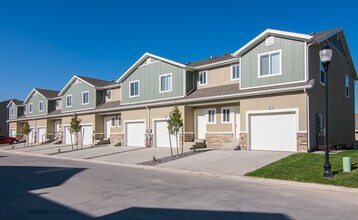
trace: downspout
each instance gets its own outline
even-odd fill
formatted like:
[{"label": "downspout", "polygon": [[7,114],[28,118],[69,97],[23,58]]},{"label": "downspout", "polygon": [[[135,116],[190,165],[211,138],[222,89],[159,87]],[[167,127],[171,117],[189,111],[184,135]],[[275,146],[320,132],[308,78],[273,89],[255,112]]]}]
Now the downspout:
[{"label": "downspout", "polygon": [[149,111],[147,111],[147,125],[148,123],[147,127],[146,138],[147,147],[151,147],[152,145],[152,137],[151,132],[152,134],[150,127],[151,127],[150,124],[150,109],[146,104],[145,108]]},{"label": "downspout", "polygon": [[[307,151],[310,152],[310,132],[310,99],[309,94],[306,89],[305,87],[304,90],[304,91],[306,95],[306,99],[307,113],[306,115],[307,119]],[[310,71],[309,64],[309,47],[316,42],[311,42],[311,43],[307,45],[306,53],[306,71],[307,81],[311,80],[310,79],[310,74],[309,69]]]}]

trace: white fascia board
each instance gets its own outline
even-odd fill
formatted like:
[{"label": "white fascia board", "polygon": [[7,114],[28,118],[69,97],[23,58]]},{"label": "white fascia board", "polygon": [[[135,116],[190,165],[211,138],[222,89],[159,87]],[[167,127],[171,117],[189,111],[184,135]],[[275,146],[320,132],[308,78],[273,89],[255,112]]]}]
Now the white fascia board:
[{"label": "white fascia board", "polygon": [[291,32],[282,31],[278,30],[270,29],[266,29],[266,30],[257,36],[253,39],[238,50],[232,54],[232,55],[236,57],[240,55],[248,50],[259,42],[266,38],[266,37],[271,35],[285,37],[301,40],[307,41],[311,40],[312,36],[310,35],[302,34]]},{"label": "white fascia board", "polygon": [[227,60],[226,60],[213,63],[199,66],[198,66],[193,69],[198,70],[205,69],[214,67],[223,65],[228,64],[229,64],[239,61],[239,58],[235,58]]},{"label": "white fascia board", "polygon": [[87,84],[94,88],[94,86],[83,79],[75,75],[70,79],[70,80],[60,92],[58,95],[58,96],[62,96],[65,92],[72,84],[76,79],[80,79],[81,80]]},{"label": "white fascia board", "polygon": [[34,88],[33,88],[27,97],[24,102],[24,104],[28,104],[27,103],[32,96],[34,92],[36,92],[42,96],[43,98],[47,100],[47,98]]},{"label": "white fascia board", "polygon": [[16,104],[11,100],[10,100],[7,106],[7,108],[11,107],[12,104],[16,106]]},{"label": "white fascia board", "polygon": [[123,81],[124,77],[125,78],[130,74],[143,62],[148,58],[151,57],[156,59],[182,68],[186,68],[187,66],[181,63],[179,63],[175,61],[164,58],[153,54],[146,52],[142,57],[137,60],[124,74],[122,74],[120,78],[115,82],[120,83]]}]

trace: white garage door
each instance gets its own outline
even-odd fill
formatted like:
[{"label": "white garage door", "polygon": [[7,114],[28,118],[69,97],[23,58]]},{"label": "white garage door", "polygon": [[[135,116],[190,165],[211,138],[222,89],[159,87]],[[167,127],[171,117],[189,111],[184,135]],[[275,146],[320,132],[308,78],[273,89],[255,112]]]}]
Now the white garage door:
[{"label": "white garage door", "polygon": [[250,118],[250,150],[261,150],[284,151],[297,151],[297,124],[296,115],[293,111],[288,113],[266,114],[253,115],[249,116]]},{"label": "white garage door", "polygon": [[126,145],[129,146],[140,146],[144,147],[145,145],[145,123],[143,122],[129,122],[127,123],[126,124]]},{"label": "white garage door", "polygon": [[38,128],[37,135],[37,143],[41,143],[45,141],[46,137],[44,136],[45,134],[45,128]]},{"label": "white garage door", "polygon": [[[170,147],[169,134],[169,132],[167,128],[168,125],[166,120],[164,121],[156,121],[155,124],[155,146],[158,147]],[[171,135],[171,137],[172,147],[176,147],[176,139],[175,135]]]},{"label": "white garage door", "polygon": [[92,143],[93,137],[92,139],[93,131],[93,127],[90,125],[85,125],[81,126],[81,132],[79,136],[80,136],[80,140],[79,144],[83,143],[83,145],[91,145]]},{"label": "white garage door", "polygon": [[[67,127],[64,127],[64,133],[65,131],[64,138],[64,143],[70,145],[72,144],[71,139],[71,134],[69,128],[69,126],[65,126]],[[74,138],[72,140],[74,144],[75,139],[74,141]]]},{"label": "white garage door", "polygon": [[28,135],[28,143],[31,143],[29,144],[34,143],[34,128],[32,128],[31,127],[30,132]]}]

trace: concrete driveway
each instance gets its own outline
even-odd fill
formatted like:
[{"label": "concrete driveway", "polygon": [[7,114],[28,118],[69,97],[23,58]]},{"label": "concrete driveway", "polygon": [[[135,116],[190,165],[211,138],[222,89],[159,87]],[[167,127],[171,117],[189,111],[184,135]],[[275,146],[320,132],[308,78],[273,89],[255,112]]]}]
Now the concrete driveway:
[{"label": "concrete driveway", "polygon": [[262,151],[243,151],[221,150],[213,150],[185,158],[157,165],[158,166],[167,168],[184,170],[204,172],[216,174],[233,175],[244,175],[247,173],[255,170],[266,165],[283,158],[294,153],[289,152],[284,152]]}]

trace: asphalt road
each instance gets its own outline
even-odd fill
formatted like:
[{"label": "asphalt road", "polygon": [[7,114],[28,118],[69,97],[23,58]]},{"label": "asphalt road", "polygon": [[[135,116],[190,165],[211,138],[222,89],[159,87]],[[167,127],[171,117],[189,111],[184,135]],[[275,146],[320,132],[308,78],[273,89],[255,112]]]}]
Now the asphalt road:
[{"label": "asphalt road", "polygon": [[358,194],[308,189],[296,189],[291,186],[278,186],[261,183],[251,183],[236,181],[221,180],[213,177],[206,177],[190,175],[180,175],[161,171],[141,169],[55,159],[11,154],[0,152],[0,219],[102,219],[153,219],[158,220],[181,219],[207,220],[214,219],[304,219],[358,219]]}]

